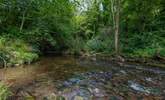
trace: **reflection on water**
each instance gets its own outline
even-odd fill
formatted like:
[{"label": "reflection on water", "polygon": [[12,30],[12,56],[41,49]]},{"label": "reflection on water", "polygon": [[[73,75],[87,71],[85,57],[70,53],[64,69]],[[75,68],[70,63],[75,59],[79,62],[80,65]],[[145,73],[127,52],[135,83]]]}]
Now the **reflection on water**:
[{"label": "reflection on water", "polygon": [[6,84],[10,85],[14,96],[10,97],[15,100],[22,98],[29,97],[39,100],[45,99],[48,100],[54,100],[54,98],[65,98],[68,100],[110,100],[144,100],[142,99],[149,100],[161,100],[165,99],[165,71],[161,70],[155,70],[150,68],[144,68],[140,66],[129,65],[123,66],[119,66],[109,62],[98,60],[93,61],[85,59],[81,59],[70,57],[46,57],[41,59],[41,60],[34,64],[15,68],[10,68],[5,70],[3,69],[0,70],[0,79],[6,83]]}]

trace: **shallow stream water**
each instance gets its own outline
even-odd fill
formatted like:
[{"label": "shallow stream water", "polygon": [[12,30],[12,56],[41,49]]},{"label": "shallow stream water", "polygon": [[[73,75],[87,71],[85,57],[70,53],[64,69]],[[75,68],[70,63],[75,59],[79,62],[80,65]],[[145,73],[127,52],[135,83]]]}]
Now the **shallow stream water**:
[{"label": "shallow stream water", "polygon": [[0,80],[9,86],[12,91],[12,95],[8,100],[165,100],[165,70],[156,69],[146,66],[137,65],[133,64],[125,64],[119,65],[109,61],[100,60],[94,59],[96,60],[85,59],[70,57],[62,56],[64,57],[44,57],[34,64],[5,69],[0,69]]}]

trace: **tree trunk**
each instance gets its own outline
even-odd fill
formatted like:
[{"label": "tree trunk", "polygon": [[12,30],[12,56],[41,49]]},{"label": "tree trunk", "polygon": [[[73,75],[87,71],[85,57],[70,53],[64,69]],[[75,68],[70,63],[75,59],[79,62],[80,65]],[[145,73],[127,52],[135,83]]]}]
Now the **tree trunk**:
[{"label": "tree trunk", "polygon": [[115,21],[115,49],[116,55],[119,55],[119,26],[120,20],[119,22],[120,18],[120,0],[117,0],[116,3],[116,8]]},{"label": "tree trunk", "polygon": [[22,31],[24,24],[25,20],[25,16],[26,12],[25,10],[22,17],[22,20],[20,28],[20,33]]}]

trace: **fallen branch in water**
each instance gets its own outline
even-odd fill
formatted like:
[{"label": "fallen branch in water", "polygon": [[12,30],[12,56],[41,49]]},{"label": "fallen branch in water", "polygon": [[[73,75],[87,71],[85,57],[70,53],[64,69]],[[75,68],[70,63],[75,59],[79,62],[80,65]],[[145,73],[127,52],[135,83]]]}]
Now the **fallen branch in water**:
[{"label": "fallen branch in water", "polygon": [[159,56],[161,55],[156,55],[155,58],[156,59],[160,60],[165,61],[165,57]]}]

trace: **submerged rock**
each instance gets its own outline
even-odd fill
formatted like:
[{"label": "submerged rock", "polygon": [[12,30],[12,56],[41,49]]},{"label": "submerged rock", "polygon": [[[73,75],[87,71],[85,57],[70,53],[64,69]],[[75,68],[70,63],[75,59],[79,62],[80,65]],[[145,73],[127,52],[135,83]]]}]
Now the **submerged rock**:
[{"label": "submerged rock", "polygon": [[[57,95],[53,93],[49,95],[44,97],[43,100],[65,100],[65,97]],[[28,98],[28,100],[29,100],[29,99]]]},{"label": "submerged rock", "polygon": [[131,88],[136,91],[145,93],[149,94],[153,94],[157,95],[161,94],[161,92],[158,88],[146,87],[135,82],[131,81],[128,82]]},{"label": "submerged rock", "polygon": [[64,87],[61,93],[60,94],[66,98],[68,100],[77,100],[74,98],[77,98],[81,100],[91,100],[89,99],[93,97],[100,98],[100,99],[101,100],[102,100],[101,98],[105,98],[107,95],[105,90],[100,87],[103,87],[107,80],[109,81],[110,80],[112,76],[111,72],[106,72],[100,71],[102,72],[91,72],[83,73],[79,75],[73,75],[75,76],[67,80],[62,83],[58,83],[63,85],[59,85],[59,86]]},{"label": "submerged rock", "polygon": [[80,96],[76,96],[75,95],[74,100],[84,100],[84,98]]},{"label": "submerged rock", "polygon": [[116,96],[112,96],[108,99],[111,100],[122,100],[122,99]]},{"label": "submerged rock", "polygon": [[148,77],[150,78],[145,78],[145,80],[149,82],[153,82],[152,78]]},{"label": "submerged rock", "polygon": [[105,91],[102,90],[98,88],[95,88],[93,91],[93,95],[96,97],[101,97],[99,98],[104,97],[106,96],[106,95]]},{"label": "submerged rock", "polygon": [[120,73],[126,75],[128,73],[126,71],[122,70],[120,70]]},{"label": "submerged rock", "polygon": [[66,98],[66,100],[78,100],[74,98],[79,98],[81,100],[81,99],[84,100],[90,100],[91,95],[92,95],[89,90],[85,88],[78,87],[76,88],[65,89],[63,92],[63,93],[60,94]]}]

